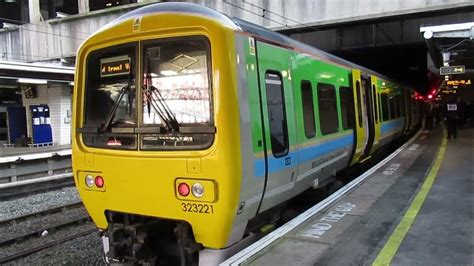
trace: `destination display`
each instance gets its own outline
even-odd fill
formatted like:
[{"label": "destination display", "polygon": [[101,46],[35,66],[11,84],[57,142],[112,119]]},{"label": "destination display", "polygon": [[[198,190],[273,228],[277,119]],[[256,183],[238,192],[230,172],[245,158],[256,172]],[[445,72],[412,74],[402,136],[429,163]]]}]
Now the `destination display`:
[{"label": "destination display", "polygon": [[103,59],[101,61],[101,77],[107,77],[121,75],[128,75],[130,72],[130,58],[128,57],[113,57],[115,58],[111,58]]},{"label": "destination display", "polygon": [[465,67],[464,65],[460,65],[458,66],[453,66],[441,67],[440,70],[440,75],[445,75],[460,74],[464,74],[465,72]]}]

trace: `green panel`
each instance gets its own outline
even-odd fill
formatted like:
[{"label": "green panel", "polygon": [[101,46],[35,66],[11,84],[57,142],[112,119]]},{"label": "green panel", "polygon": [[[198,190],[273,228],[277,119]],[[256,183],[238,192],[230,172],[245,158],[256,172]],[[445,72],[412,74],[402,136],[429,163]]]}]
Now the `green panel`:
[{"label": "green panel", "polygon": [[[250,49],[250,43],[251,37],[247,38],[244,38],[243,44],[245,53],[245,61],[247,73],[247,85],[249,100],[250,114],[252,135],[253,153],[259,153],[263,152],[263,142],[261,120],[261,115],[259,97],[258,77],[257,68],[257,62],[255,54],[255,48]],[[258,141],[262,141],[261,145],[259,145]]]},{"label": "green panel", "polygon": [[[257,49],[259,62],[258,63],[260,75],[260,80],[261,86],[264,86],[265,80],[265,73],[269,70],[278,72],[281,74],[283,85],[286,117],[288,132],[288,139],[290,150],[294,149],[296,142],[295,130],[296,124],[295,125],[294,103],[292,90],[291,77],[292,74],[289,66],[292,55],[292,52],[286,49],[265,43],[257,42]],[[270,145],[270,133],[268,121],[267,96],[266,98],[265,90],[262,90],[262,104],[265,121],[265,135],[267,142]],[[267,148],[271,153],[271,147],[268,145]]]},{"label": "green panel", "polygon": [[316,136],[310,139],[305,136],[303,123],[298,123],[297,134],[298,134],[297,138],[303,143],[310,143],[323,138],[328,138],[338,133],[334,133],[323,137],[320,130],[319,111],[319,107],[317,99],[317,84],[318,82],[330,84],[336,87],[337,108],[339,121],[339,133],[342,132],[342,122],[339,89],[340,86],[350,87],[349,70],[341,67],[318,60],[306,54],[296,53],[294,55],[295,60],[292,63],[292,80],[294,89],[296,114],[298,121],[303,121],[301,94],[301,81],[306,80],[310,81],[313,89],[315,116],[316,124]]}]

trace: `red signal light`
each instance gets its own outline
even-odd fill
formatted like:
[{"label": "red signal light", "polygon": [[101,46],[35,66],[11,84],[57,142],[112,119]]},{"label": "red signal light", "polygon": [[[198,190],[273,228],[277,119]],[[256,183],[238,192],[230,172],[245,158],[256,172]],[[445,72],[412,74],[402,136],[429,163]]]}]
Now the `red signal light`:
[{"label": "red signal light", "polygon": [[184,183],[180,183],[178,186],[178,191],[179,195],[184,197],[188,196],[190,192],[190,188],[189,188],[188,184]]},{"label": "red signal light", "polygon": [[102,188],[104,185],[104,180],[102,176],[96,176],[95,179],[95,184],[98,188]]}]

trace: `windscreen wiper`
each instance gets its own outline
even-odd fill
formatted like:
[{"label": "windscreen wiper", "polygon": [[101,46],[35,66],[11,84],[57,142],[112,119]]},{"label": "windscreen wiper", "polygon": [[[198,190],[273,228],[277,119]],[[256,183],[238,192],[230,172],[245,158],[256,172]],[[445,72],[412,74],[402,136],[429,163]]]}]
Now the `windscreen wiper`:
[{"label": "windscreen wiper", "polygon": [[165,100],[157,88],[151,85],[151,80],[146,73],[147,79],[146,86],[144,91],[147,101],[148,113],[150,113],[151,106],[160,117],[164,124],[167,131],[174,132],[179,132],[179,123],[167,104],[166,104]]},{"label": "windscreen wiper", "polygon": [[[167,104],[165,100],[157,88],[151,85],[152,84],[151,71],[151,66],[149,62],[149,58],[148,53],[145,62],[145,69],[148,71],[145,74],[145,91],[144,91],[147,101],[148,112],[150,115],[150,107],[152,107],[159,116],[164,123],[167,131],[172,132],[179,132],[179,123]],[[152,97],[155,96],[156,100]]]},{"label": "windscreen wiper", "polygon": [[99,133],[102,133],[107,132],[112,122],[113,118],[120,103],[122,99],[125,94],[125,92],[129,90],[129,84],[128,84],[123,87],[122,88],[119,95],[112,108],[110,112],[108,113],[107,118],[105,123],[101,125],[99,129]]}]

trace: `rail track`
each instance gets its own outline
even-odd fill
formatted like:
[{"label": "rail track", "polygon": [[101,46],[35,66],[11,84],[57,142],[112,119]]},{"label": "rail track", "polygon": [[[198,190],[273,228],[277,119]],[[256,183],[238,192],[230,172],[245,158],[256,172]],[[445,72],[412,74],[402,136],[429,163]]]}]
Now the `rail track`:
[{"label": "rail track", "polygon": [[63,174],[52,176],[47,176],[42,178],[30,179],[29,180],[13,182],[4,184],[0,184],[0,200],[8,200],[48,191],[55,190],[74,185],[74,180],[71,172]]},{"label": "rail track", "polygon": [[[53,208],[24,215],[1,221],[0,222],[0,230],[9,230],[15,226],[22,227],[30,221],[45,219],[54,216],[66,217],[65,219],[58,221],[55,218],[54,221],[43,226],[33,226],[34,228],[25,232],[14,234],[0,240],[0,249],[6,249],[11,245],[16,244],[21,245],[33,240],[41,239],[40,243],[21,248],[8,253],[6,256],[0,257],[0,264],[12,261],[29,255],[34,253],[60,244],[97,231],[96,227],[90,222],[90,218],[85,211],[82,215],[81,210],[83,207],[82,202],[75,202]],[[59,237],[49,238],[45,233],[53,235],[60,231],[65,231],[68,233],[61,233]],[[67,217],[66,212],[74,212],[72,217]],[[67,232],[69,228],[72,232]]]}]

